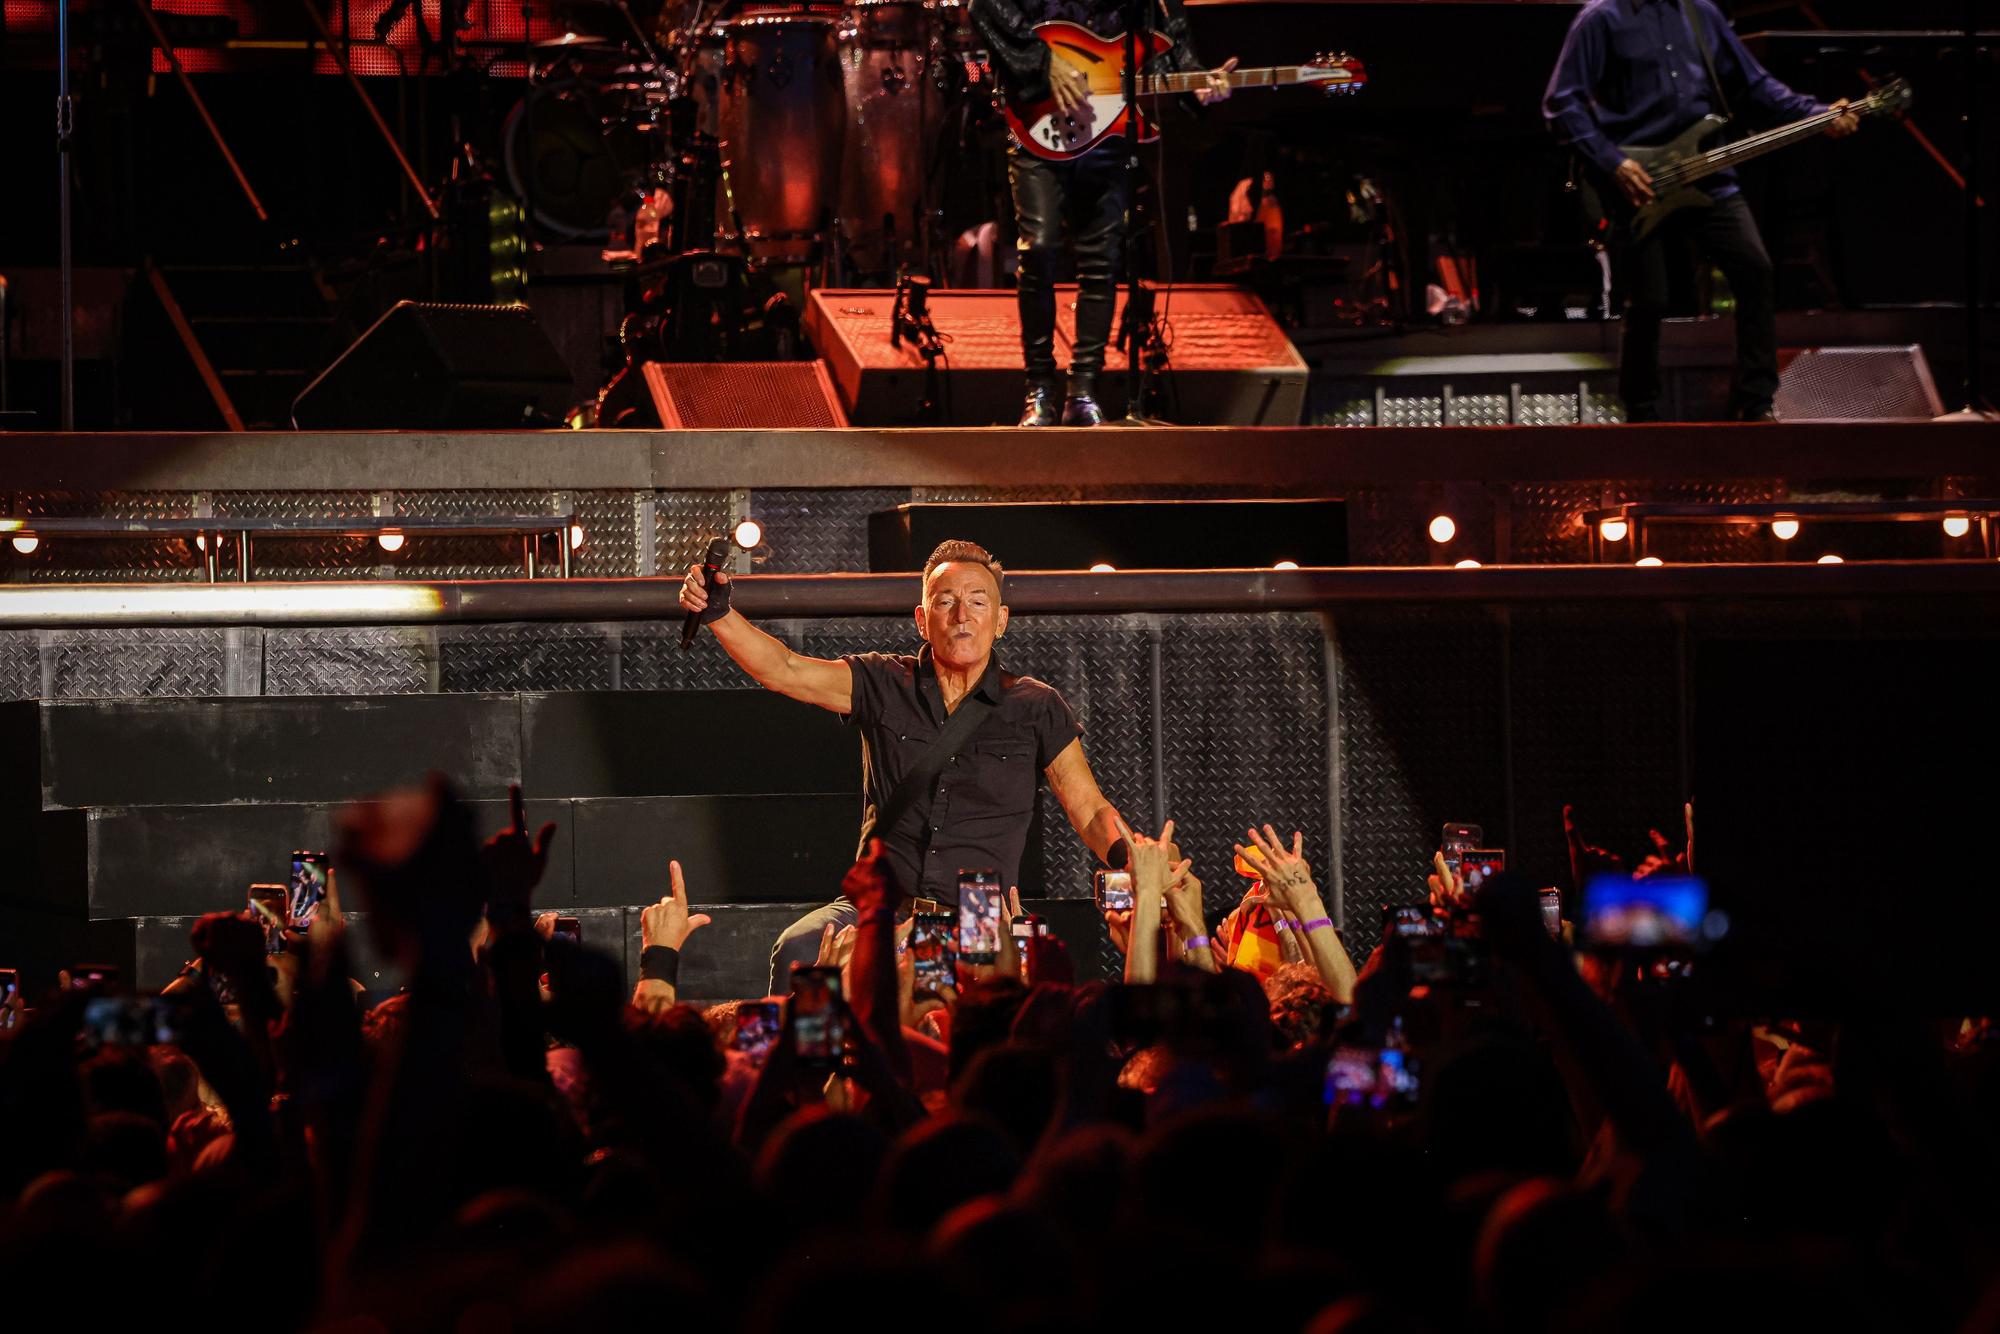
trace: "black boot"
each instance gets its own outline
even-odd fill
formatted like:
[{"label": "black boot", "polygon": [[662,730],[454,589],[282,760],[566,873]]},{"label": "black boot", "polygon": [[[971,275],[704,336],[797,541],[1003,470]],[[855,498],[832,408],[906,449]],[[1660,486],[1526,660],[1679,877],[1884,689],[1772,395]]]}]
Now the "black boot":
[{"label": "black boot", "polygon": [[1030,381],[1021,417],[1018,424],[1022,427],[1048,427],[1057,425],[1061,419],[1062,390],[1055,383]]},{"label": "black boot", "polygon": [[1072,372],[1068,396],[1062,411],[1061,424],[1065,426],[1097,426],[1103,424],[1105,415],[1096,398],[1096,378],[1094,374]]}]

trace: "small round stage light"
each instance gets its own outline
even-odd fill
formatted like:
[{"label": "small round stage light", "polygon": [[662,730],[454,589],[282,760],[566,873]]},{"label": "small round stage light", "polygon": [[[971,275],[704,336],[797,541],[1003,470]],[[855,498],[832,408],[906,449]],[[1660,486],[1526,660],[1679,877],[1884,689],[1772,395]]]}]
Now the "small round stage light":
[{"label": "small round stage light", "polygon": [[1800,530],[1800,524],[1798,520],[1791,518],[1780,518],[1773,521],[1771,525],[1771,531],[1774,537],[1781,541],[1789,541],[1796,537]]},{"label": "small round stage light", "polygon": [[1962,538],[1969,533],[1971,525],[1970,517],[1963,515],[1949,515],[1942,520],[1943,533],[1952,538]]},{"label": "small round stage light", "polygon": [[1453,568],[1462,569],[1472,569],[1481,567],[1481,562],[1475,559],[1468,558],[1460,560],[1455,563]]},{"label": "small round stage light", "polygon": [[1456,534],[1456,523],[1449,515],[1439,514],[1430,520],[1428,526],[1428,535],[1433,542],[1442,545],[1450,542]]},{"label": "small round stage light", "polygon": [[1300,568],[1297,562],[1289,560],[1281,560],[1274,565],[1274,570],[1285,571],[1289,570],[1294,571]]},{"label": "small round stage light", "polygon": [[762,543],[764,534],[761,524],[751,518],[744,518],[737,523],[733,531],[733,540],[738,547],[747,550],[754,549]]},{"label": "small round stage light", "polygon": [[1647,556],[1641,557],[1634,563],[1638,566],[1645,567],[1659,567],[1664,564],[1663,560],[1656,556]]},{"label": "small round stage light", "polygon": [[583,544],[585,537],[585,530],[581,524],[572,524],[568,531],[568,540],[571,550],[579,549]]},{"label": "small round stage light", "polygon": [[1818,558],[1817,563],[1823,565],[1830,565],[1843,563],[1843,558],[1837,554],[1831,553],[1827,553]]},{"label": "small round stage light", "polygon": [[377,540],[379,547],[386,552],[393,553],[399,551],[405,544],[405,535],[395,531],[385,531],[377,535]]},{"label": "small round stage light", "polygon": [[1095,573],[1111,573],[1116,572],[1115,566],[1105,562],[1099,562],[1090,566],[1090,572]]},{"label": "small round stage light", "polygon": [[31,534],[16,535],[11,540],[13,548],[19,553],[24,555],[33,553],[39,547],[39,538]]},{"label": "small round stage light", "polygon": [[206,534],[197,534],[196,539],[196,543],[198,550],[206,552],[207,548]]},{"label": "small round stage light", "polygon": [[1606,519],[1599,523],[1599,534],[1602,540],[1613,543],[1624,541],[1629,531],[1629,523],[1623,519]]}]

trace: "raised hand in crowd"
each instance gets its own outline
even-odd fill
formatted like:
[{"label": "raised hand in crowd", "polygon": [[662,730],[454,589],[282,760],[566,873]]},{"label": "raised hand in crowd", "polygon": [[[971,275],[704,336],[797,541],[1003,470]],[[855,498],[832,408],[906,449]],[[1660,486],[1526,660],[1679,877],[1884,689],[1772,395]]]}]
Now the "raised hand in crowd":
[{"label": "raised hand in crowd", "polygon": [[[682,865],[675,859],[669,861],[669,894],[641,911],[641,978],[635,989],[634,1003],[648,1009],[674,1004],[678,993],[681,954],[693,933],[713,920],[708,914],[691,912]],[[662,953],[648,954],[655,949]]]},{"label": "raised hand in crowd", "polygon": [[1273,905],[1297,921],[1292,930],[1302,939],[1304,951],[1336,998],[1344,1004],[1352,998],[1355,970],[1334,929],[1334,925],[1303,854],[1303,834],[1296,831],[1288,848],[1273,826],[1266,824],[1261,831],[1255,828],[1247,829],[1250,845],[1236,845],[1236,853],[1258,870]]},{"label": "raised hand in crowd", "polygon": [[1192,862],[1174,857],[1174,821],[1167,821],[1158,840],[1133,831],[1128,840],[1134,899],[1126,959],[1125,980],[1129,983],[1151,983],[1157,976],[1167,888],[1188,871]]}]

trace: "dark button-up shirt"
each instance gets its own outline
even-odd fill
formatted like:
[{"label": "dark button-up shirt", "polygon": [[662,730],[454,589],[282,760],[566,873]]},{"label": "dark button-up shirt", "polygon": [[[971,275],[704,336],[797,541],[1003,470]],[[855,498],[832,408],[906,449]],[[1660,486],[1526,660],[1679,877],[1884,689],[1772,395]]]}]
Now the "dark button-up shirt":
[{"label": "dark button-up shirt", "polygon": [[[1625,156],[1618,145],[1658,145],[1712,114],[1720,114],[1701,52],[1678,0],[1594,0],[1581,11],[1571,27],[1544,98],[1543,113],[1557,137],[1605,173],[1614,172]],[[1735,114],[1777,122],[1805,117],[1824,109],[1821,104],[1784,86],[1751,55],[1711,0],[1694,0],[1715,70]],[[1702,188],[1717,199],[1738,191],[1733,170],[1708,177]]]},{"label": "dark button-up shirt", "polygon": [[[997,869],[1003,886],[1016,886],[1042,771],[1083,732],[1073,713],[1057,690],[1034,678],[1004,674],[995,656],[974,691],[997,705],[935,781],[883,840],[903,890],[955,906],[960,870]],[[865,804],[861,843],[873,835],[877,813],[909,771],[917,765],[948,719],[928,646],[918,655],[863,654],[846,657],[852,673],[851,710],[845,718],[863,733]]]}]

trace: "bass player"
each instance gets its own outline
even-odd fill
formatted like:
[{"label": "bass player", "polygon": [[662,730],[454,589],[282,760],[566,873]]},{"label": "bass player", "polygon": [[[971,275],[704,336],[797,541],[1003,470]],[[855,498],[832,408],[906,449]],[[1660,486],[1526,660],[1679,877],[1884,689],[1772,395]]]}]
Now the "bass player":
[{"label": "bass player", "polygon": [[[1048,161],[1010,144],[1009,174],[1018,227],[1018,308],[1028,389],[1020,426],[1095,426],[1105,420],[1096,387],[1110,335],[1129,206],[1124,138],[1113,136],[1071,161]],[[1002,95],[1018,105],[1051,99],[1065,115],[1083,110],[1090,90],[1086,70],[1036,36],[1037,24],[1066,19],[1108,38],[1125,30],[1126,0],[971,0],[970,17],[990,52]],[[1056,304],[1054,284],[1066,222],[1074,243],[1077,276],[1076,331],[1065,394],[1054,351]],[[1181,0],[1144,0],[1154,6],[1152,27],[1174,45],[1146,71],[1202,69],[1192,50]],[[1198,97],[1204,105],[1227,98],[1233,59],[1214,71]]]},{"label": "bass player", "polygon": [[[1573,149],[1632,208],[1653,200],[1655,181],[1619,145],[1660,143],[1715,113],[1727,117],[1731,99],[1771,121],[1841,110],[1845,99],[1828,106],[1793,91],[1772,76],[1745,48],[1712,0],[1590,0],[1572,24],[1543,101],[1544,116],[1559,140]],[[1630,422],[1657,421],[1661,416],[1660,327],[1669,299],[1669,257],[1692,245],[1727,277],[1736,301],[1737,362],[1730,407],[1736,420],[1770,420],[1779,381],[1773,268],[1732,171],[1713,174],[1703,188],[1711,204],[1681,211],[1644,239],[1620,238],[1620,284],[1626,294],[1619,387]],[[1826,133],[1841,138],[1858,130],[1860,117],[1850,112],[1830,121]]]}]

